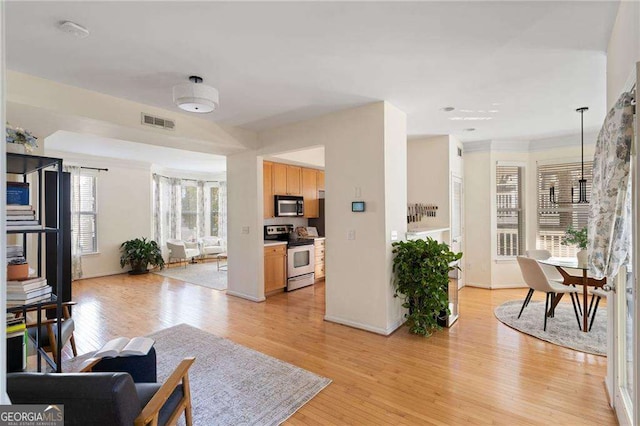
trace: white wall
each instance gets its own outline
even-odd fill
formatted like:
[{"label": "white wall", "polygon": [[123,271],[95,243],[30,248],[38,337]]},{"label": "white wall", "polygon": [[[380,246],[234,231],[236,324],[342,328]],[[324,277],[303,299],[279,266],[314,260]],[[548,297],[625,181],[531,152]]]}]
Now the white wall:
[{"label": "white wall", "polygon": [[109,168],[108,172],[98,172],[97,177],[97,206],[98,210],[97,221],[98,253],[82,256],[83,278],[88,278],[121,273],[129,268],[123,269],[119,265],[120,253],[120,245],[125,241],[135,238],[152,238],[152,228],[151,165],[138,162],[117,160],[88,156],[82,156],[61,152],[50,151],[45,149],[46,155],[62,158],[64,164],[101,168]]},{"label": "white wall", "polygon": [[421,222],[410,223],[409,229],[450,227],[450,161],[449,157],[450,151],[450,139],[448,135],[439,136],[409,140],[407,150],[407,201],[412,204],[417,203],[433,204],[439,207],[435,217],[424,217]]},{"label": "white wall", "polygon": [[629,78],[633,73],[635,69],[635,63],[640,61],[640,3],[635,1],[624,1],[620,2],[617,16],[608,45],[607,54],[607,107],[611,108],[625,88]]},{"label": "white wall", "polygon": [[247,151],[242,153],[229,156],[227,160],[227,176],[228,228],[227,226],[228,242],[227,251],[229,255],[228,262],[228,285],[227,294],[241,297],[254,301],[265,301],[264,293],[263,205],[262,158],[258,156],[256,151]]}]

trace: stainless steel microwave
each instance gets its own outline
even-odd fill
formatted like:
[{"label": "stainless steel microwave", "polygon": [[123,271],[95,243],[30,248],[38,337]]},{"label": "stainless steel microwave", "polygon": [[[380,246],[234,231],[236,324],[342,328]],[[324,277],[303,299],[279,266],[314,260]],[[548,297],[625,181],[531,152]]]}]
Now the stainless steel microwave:
[{"label": "stainless steel microwave", "polygon": [[304,215],[304,208],[303,197],[299,196],[274,195],[274,209],[276,217],[285,217],[300,216],[300,217]]}]

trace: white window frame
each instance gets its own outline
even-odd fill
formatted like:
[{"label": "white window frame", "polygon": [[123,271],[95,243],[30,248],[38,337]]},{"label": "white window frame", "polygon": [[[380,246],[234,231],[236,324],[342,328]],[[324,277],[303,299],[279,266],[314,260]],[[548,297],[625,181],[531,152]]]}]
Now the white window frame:
[{"label": "white window frame", "polygon": [[[99,254],[99,244],[98,221],[98,179],[97,181],[98,174],[97,172],[89,169],[80,169],[80,187],[82,184],[82,177],[91,177],[93,185],[92,194],[94,198],[94,204],[93,202],[94,210],[92,211],[79,211],[78,232],[78,237],[80,241],[82,238],[81,230],[82,216],[88,216],[93,217],[93,222],[95,231],[95,235],[93,241],[93,247],[92,251],[83,251],[79,254],[82,256]],[[83,192],[81,188],[79,192]],[[79,203],[80,207],[81,203]]]},{"label": "white window frame", "polygon": [[[524,255],[526,248],[527,231],[526,220],[526,174],[527,170],[525,162],[496,161],[493,176],[493,200],[494,204],[493,215],[493,239],[495,247],[494,254],[494,260],[498,263],[506,261],[514,261],[517,255]],[[520,177],[518,198],[519,200],[519,207],[516,209],[519,211],[518,238],[518,244],[520,253],[513,255],[503,255],[499,253],[498,234],[499,234],[498,223],[498,187],[497,176],[499,167],[516,167],[520,168]]]}]

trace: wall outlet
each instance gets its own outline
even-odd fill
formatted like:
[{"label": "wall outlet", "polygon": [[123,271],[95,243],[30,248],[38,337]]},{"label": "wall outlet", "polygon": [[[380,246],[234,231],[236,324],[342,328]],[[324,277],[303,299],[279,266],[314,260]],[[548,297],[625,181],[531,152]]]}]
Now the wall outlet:
[{"label": "wall outlet", "polygon": [[356,231],[354,230],[348,230],[347,237],[348,240],[355,240],[356,238]]},{"label": "wall outlet", "polygon": [[397,231],[391,231],[391,241],[397,241],[398,239],[398,235]]},{"label": "wall outlet", "polygon": [[250,232],[250,227],[248,226],[243,226],[242,229],[242,234],[249,234]]}]

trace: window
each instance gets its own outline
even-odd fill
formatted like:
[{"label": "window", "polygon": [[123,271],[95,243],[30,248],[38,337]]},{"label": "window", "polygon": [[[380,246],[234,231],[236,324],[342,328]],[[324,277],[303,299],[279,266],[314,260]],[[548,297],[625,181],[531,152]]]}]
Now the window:
[{"label": "window", "polygon": [[[561,245],[561,239],[569,225],[577,229],[587,226],[589,213],[589,204],[574,204],[578,199],[578,181],[582,175],[582,167],[580,162],[545,165],[538,165],[537,171],[538,179],[537,185],[538,199],[538,215],[537,248],[549,250],[553,256],[564,257],[574,257],[578,248]],[[585,162],[584,169],[584,177],[587,181],[587,196],[589,200],[591,191],[593,162]],[[557,203],[552,203],[550,199],[550,189],[553,185]]]},{"label": "window", "polygon": [[210,231],[209,235],[214,236],[219,236],[219,216],[220,212],[219,205],[219,186],[211,186],[209,189],[209,206],[210,212],[209,217],[210,227]]},{"label": "window", "polygon": [[502,257],[518,256],[524,253],[524,235],[523,180],[523,173],[524,167],[520,166],[506,165],[497,164],[496,169],[496,206],[497,256]]},{"label": "window", "polygon": [[72,202],[79,207],[79,215],[72,220],[72,232],[78,233],[81,254],[89,254],[97,252],[97,192],[96,175],[88,171],[82,170],[79,176],[79,192],[74,193],[74,199]]},{"label": "window", "polygon": [[188,241],[195,240],[197,236],[197,217],[198,207],[197,186],[183,183],[181,190],[181,239]]}]

